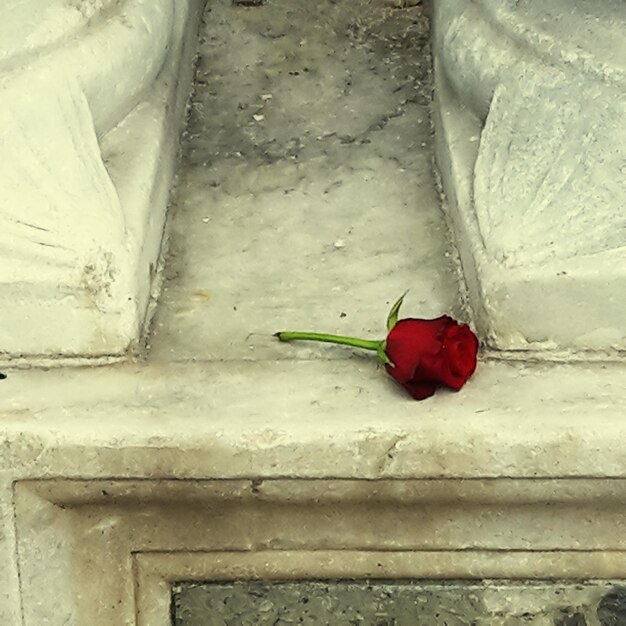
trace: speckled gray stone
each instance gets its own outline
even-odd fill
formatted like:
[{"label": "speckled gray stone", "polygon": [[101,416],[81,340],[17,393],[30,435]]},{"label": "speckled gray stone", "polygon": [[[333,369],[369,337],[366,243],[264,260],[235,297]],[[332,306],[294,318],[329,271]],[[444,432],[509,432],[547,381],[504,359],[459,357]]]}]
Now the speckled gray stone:
[{"label": "speckled gray stone", "polygon": [[245,626],[254,624],[284,626],[290,624],[348,626],[356,625],[375,626],[474,626],[502,625],[511,626],[623,626],[626,622],[624,589],[608,581],[586,583],[487,582],[479,584],[460,581],[446,583],[422,581],[407,582],[393,581],[288,582],[272,583],[254,581],[228,583],[180,584],[173,589],[172,610],[174,626]]}]

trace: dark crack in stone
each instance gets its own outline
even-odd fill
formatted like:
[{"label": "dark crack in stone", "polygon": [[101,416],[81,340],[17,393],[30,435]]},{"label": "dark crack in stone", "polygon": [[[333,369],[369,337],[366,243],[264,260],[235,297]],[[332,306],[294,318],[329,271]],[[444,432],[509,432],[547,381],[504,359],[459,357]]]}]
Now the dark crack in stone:
[{"label": "dark crack in stone", "polygon": [[587,626],[588,624],[586,618],[584,614],[579,612],[557,617],[554,621],[554,626]]}]

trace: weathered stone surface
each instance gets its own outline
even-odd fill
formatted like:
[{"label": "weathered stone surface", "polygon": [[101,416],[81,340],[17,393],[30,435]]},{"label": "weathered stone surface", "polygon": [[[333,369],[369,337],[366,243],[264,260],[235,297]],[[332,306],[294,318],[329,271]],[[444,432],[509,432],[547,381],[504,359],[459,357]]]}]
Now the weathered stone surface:
[{"label": "weathered stone surface", "polygon": [[[25,625],[134,623],[150,626],[169,626],[171,586],[180,581],[200,581],[335,579],[546,579],[626,578],[626,533],[624,529],[626,490],[625,480],[391,480],[249,479],[239,480],[159,479],[150,478],[127,480],[19,480],[13,487],[22,608]],[[583,602],[549,587],[536,597],[530,587],[507,597],[496,584],[483,589],[480,603],[494,614],[515,610],[519,614],[580,606]],[[617,614],[621,596],[613,594],[602,603],[604,617]],[[598,584],[589,598],[596,604],[613,587]],[[478,606],[457,594],[460,610]],[[98,585],[85,585],[85,581],[98,581]],[[575,610],[561,613],[573,617]]]},{"label": "weathered stone surface", "polygon": [[[480,361],[478,371],[460,394],[445,391],[422,404],[413,403],[370,359],[345,350],[278,345],[271,336],[276,323],[327,324],[329,307],[337,330],[377,333],[386,311],[382,285],[393,298],[410,282],[425,316],[458,304],[451,262],[440,260],[448,251],[432,178],[427,110],[428,66],[424,52],[426,27],[421,9],[395,9],[383,0],[363,3],[374,10],[364,19],[351,3],[325,5],[323,29],[315,6],[305,1],[281,14],[278,2],[253,9],[213,4],[203,46],[208,59],[201,64],[190,134],[209,128],[206,111],[217,74],[223,82],[212,133],[189,139],[189,172],[181,177],[186,195],[174,233],[178,238],[154,338],[154,352],[139,362],[99,368],[3,369],[0,387],[0,624],[129,624],[170,626],[171,586],[182,581],[285,580],[366,578],[370,579],[597,578],[610,581],[625,578],[626,372],[620,363],[559,365]],[[100,139],[114,186],[126,179],[123,154],[110,132]],[[261,278],[272,262],[272,276],[289,277],[280,300]],[[116,128],[131,145],[142,145],[141,128],[122,125]],[[369,81],[344,76],[343,61],[356,59]],[[619,598],[608,595],[600,608],[608,621],[619,614]],[[247,85],[254,94],[233,112],[223,106]],[[229,36],[237,46],[220,61],[217,49]],[[267,93],[267,80],[284,70],[279,90]],[[296,15],[312,29],[309,40],[293,25]],[[358,232],[333,232],[353,220]],[[271,60],[267,73],[256,64],[264,54]],[[561,619],[569,626],[581,615],[570,611]],[[268,10],[278,11],[268,27],[261,15]],[[248,244],[233,250],[234,233]],[[295,261],[285,241],[302,253]],[[304,106],[315,93],[320,106]],[[305,181],[303,162],[315,179]]]},{"label": "weathered stone surface", "polygon": [[200,44],[197,79],[184,146],[184,158],[173,203],[166,276],[150,342],[151,358],[165,361],[193,359],[278,359],[345,358],[346,348],[310,343],[279,344],[271,335],[284,327],[325,329],[340,334],[375,337],[383,333],[387,311],[400,294],[410,288],[403,313],[421,317],[461,316],[454,254],[450,247],[432,165],[432,134],[429,105],[431,91],[429,21],[422,7],[394,10],[383,0],[360,0],[360,4],[282,0],[254,9],[233,7],[230,0],[222,0],[209,7],[206,34]]},{"label": "weathered stone surface", "polygon": [[[340,576],[428,577],[625,578],[624,414],[623,367],[599,365],[533,368],[485,362],[461,394],[443,393],[419,405],[405,397],[373,363],[353,358],[345,361],[162,365],[47,371],[10,371],[2,384],[0,471],[6,482],[1,508],[2,590],[1,610],[18,611],[16,544],[19,548],[21,598],[31,614],[24,624],[41,624],[43,615],[82,616],[76,623],[121,622],[134,612],[133,586],[140,583],[146,594],[140,610],[149,612],[151,626],[168,614],[170,583],[183,580],[239,579],[260,572],[273,577]],[[100,581],[93,599],[81,584],[87,578]],[[82,613],[101,606],[102,616]],[[320,564],[321,549],[332,553]],[[214,551],[236,551],[221,558]],[[130,567],[136,557],[139,571]]]}]

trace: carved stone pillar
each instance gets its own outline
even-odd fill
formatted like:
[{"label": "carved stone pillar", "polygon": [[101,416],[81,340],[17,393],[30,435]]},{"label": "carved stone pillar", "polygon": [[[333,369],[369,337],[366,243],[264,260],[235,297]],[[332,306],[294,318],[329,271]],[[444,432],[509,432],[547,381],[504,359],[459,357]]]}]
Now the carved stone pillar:
[{"label": "carved stone pillar", "polygon": [[0,354],[34,356],[105,356],[121,354],[137,339],[148,306],[152,272],[159,253],[163,224],[185,101],[192,73],[193,39],[184,35],[199,14],[201,0],[170,0],[78,3],[31,1],[0,8],[3,48],[0,58],[0,324]]},{"label": "carved stone pillar", "polygon": [[558,0],[551,2],[484,0],[447,0],[435,3],[434,36],[437,158],[451,214],[476,323],[492,349],[517,351],[613,353],[626,349],[626,124],[626,5],[620,0],[603,2]]}]

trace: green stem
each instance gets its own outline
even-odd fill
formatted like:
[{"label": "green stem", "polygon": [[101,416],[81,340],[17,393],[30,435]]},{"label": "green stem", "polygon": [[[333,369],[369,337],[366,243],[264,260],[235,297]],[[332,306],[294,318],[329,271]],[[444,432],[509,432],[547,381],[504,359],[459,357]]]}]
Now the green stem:
[{"label": "green stem", "polygon": [[281,341],[286,342],[294,340],[305,340],[326,342],[351,346],[368,350],[379,351],[382,342],[378,340],[367,340],[356,338],[330,334],[309,332],[302,332],[282,331],[274,334]]}]

